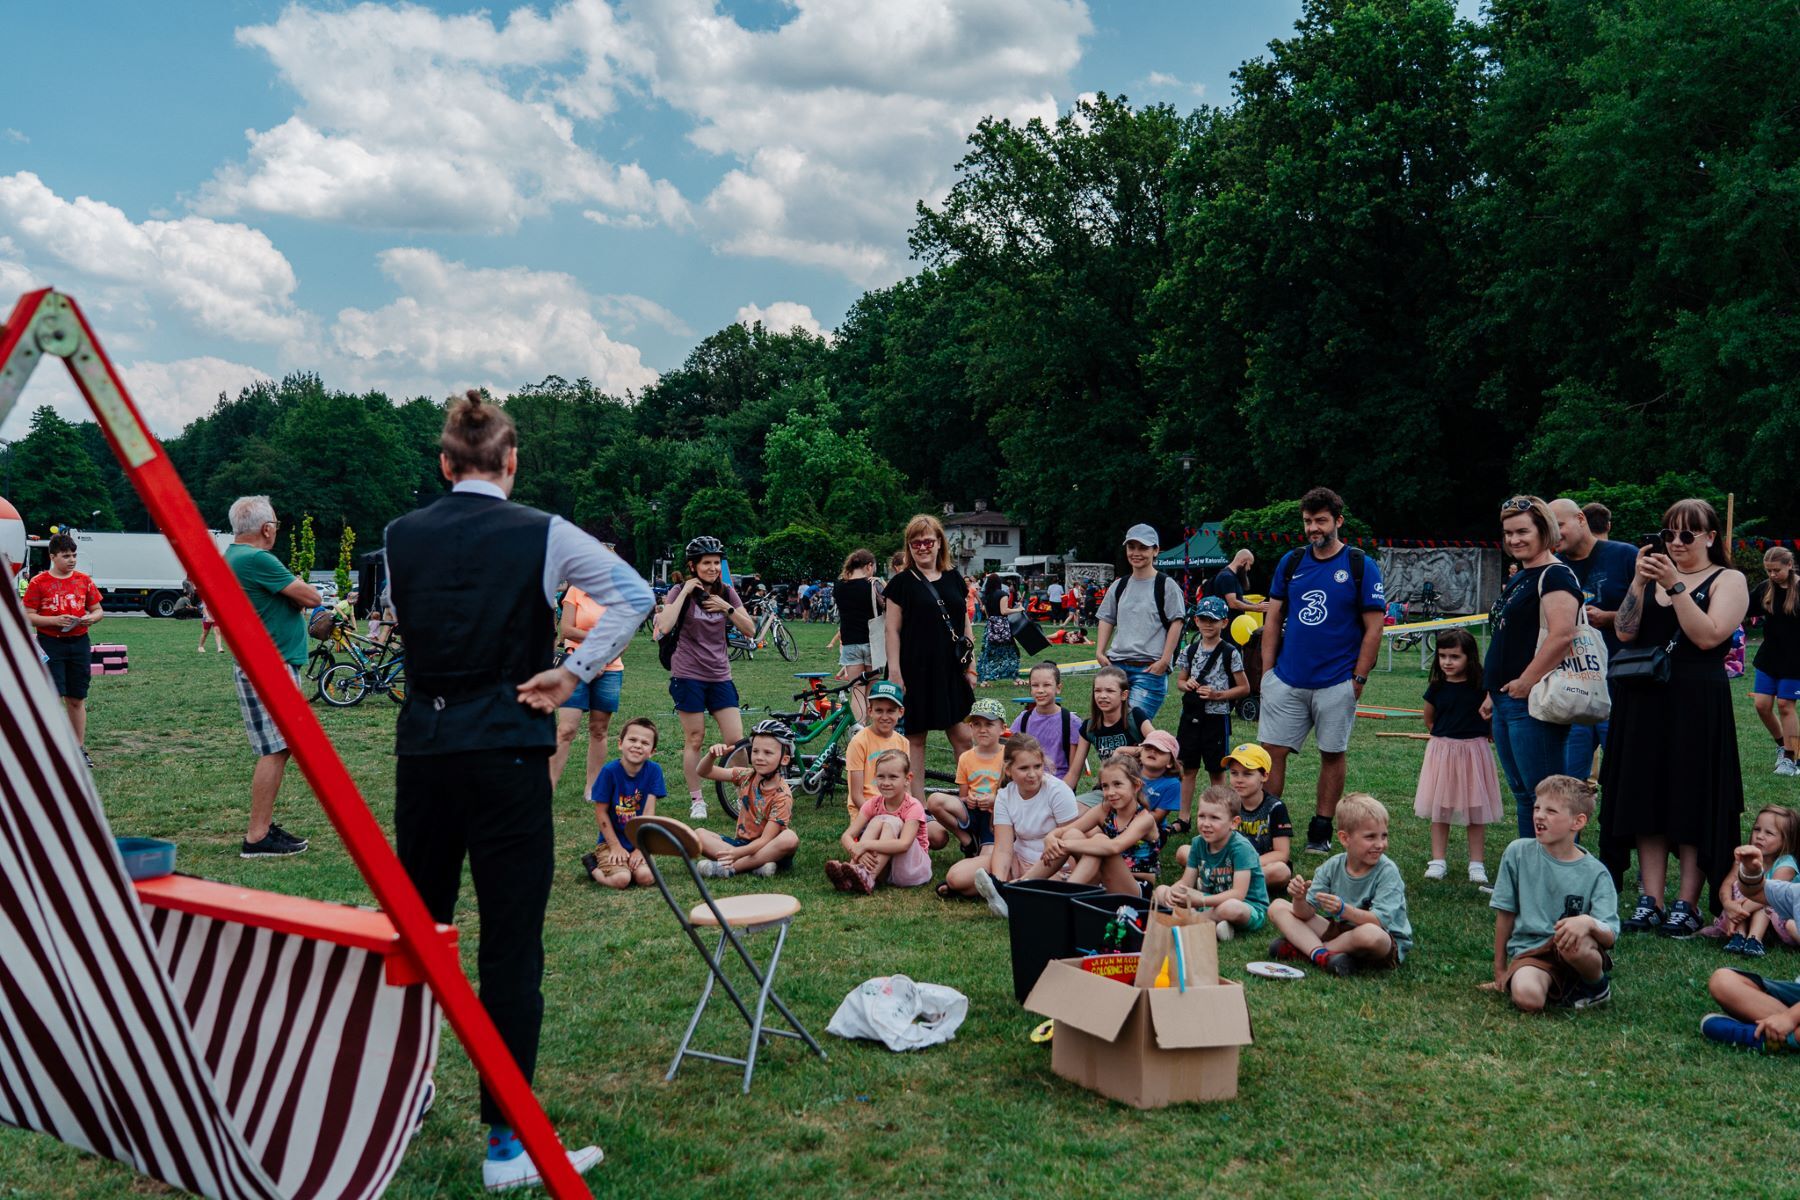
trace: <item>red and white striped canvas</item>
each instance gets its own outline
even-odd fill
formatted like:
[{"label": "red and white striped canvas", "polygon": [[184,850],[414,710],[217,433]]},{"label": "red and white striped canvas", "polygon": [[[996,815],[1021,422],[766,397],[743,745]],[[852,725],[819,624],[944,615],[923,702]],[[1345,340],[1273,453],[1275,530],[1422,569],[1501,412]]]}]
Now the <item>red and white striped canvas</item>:
[{"label": "red and white striped canvas", "polygon": [[232,922],[142,906],[114,848],[112,834],[14,593],[7,587],[0,621],[0,1119],[123,1162],[166,1183],[221,1200],[376,1197],[390,1181],[426,1103],[437,1047],[438,1008],[427,986],[390,986],[379,954]]}]

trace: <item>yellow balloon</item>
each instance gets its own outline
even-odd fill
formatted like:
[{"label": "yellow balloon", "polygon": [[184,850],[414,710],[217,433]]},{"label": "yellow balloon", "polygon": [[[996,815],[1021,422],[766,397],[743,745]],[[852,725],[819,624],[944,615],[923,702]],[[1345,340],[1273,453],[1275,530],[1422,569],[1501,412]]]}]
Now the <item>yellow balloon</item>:
[{"label": "yellow balloon", "polygon": [[1257,627],[1257,623],[1251,614],[1242,613],[1232,620],[1230,627],[1230,632],[1233,639],[1240,646],[1247,645],[1253,633]]}]

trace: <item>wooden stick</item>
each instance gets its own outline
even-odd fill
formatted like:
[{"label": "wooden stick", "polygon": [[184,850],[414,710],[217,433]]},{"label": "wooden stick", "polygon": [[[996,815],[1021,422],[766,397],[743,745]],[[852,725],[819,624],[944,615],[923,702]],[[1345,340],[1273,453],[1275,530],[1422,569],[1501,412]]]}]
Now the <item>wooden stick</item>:
[{"label": "wooden stick", "polygon": [[1733,558],[1733,536],[1735,501],[1735,493],[1728,493],[1727,502],[1727,512],[1725,520],[1725,548],[1728,560]]},{"label": "wooden stick", "polygon": [[1391,738],[1429,741],[1431,736],[1425,733],[1409,732],[1377,732],[1375,736],[1379,738]]}]

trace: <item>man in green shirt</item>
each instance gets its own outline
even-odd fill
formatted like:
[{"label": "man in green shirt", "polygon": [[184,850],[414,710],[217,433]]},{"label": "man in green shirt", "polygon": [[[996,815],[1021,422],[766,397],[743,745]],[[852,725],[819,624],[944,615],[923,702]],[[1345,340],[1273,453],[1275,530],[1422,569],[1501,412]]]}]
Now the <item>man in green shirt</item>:
[{"label": "man in green shirt", "polygon": [[[307,654],[306,610],[322,603],[320,592],[288,570],[272,552],[280,525],[267,496],[245,496],[232,503],[229,515],[235,541],[226,549],[226,560],[280,653],[297,690]],[[309,844],[273,823],[274,805],[282,783],[289,755],[287,744],[240,666],[234,665],[234,677],[247,735],[258,758],[253,775],[250,816],[240,855],[245,858],[289,856],[304,851]]]}]

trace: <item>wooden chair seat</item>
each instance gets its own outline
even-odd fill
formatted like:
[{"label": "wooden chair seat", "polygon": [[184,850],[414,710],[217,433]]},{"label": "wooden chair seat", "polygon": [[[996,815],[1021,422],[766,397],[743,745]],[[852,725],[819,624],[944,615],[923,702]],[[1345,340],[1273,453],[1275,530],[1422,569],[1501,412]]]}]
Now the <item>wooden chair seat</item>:
[{"label": "wooden chair seat", "polygon": [[[797,897],[781,894],[748,894],[714,899],[718,909],[733,928],[741,928],[762,925],[790,918],[802,907]],[[694,926],[715,927],[719,924],[710,906],[700,902],[689,911],[688,919]]]}]

